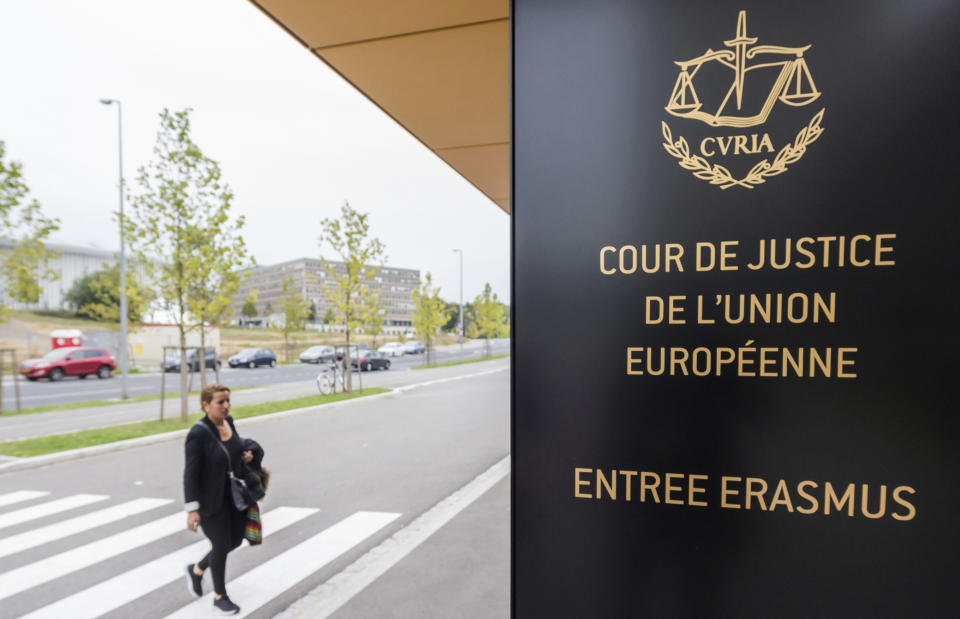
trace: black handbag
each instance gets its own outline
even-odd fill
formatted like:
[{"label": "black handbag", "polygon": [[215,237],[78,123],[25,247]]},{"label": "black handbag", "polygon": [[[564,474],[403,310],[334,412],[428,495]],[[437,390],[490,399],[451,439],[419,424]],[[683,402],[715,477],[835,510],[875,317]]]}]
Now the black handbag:
[{"label": "black handbag", "polygon": [[207,430],[224,452],[228,461],[228,469],[227,473],[229,480],[232,503],[238,511],[246,511],[250,505],[256,502],[252,495],[245,480],[236,477],[233,472],[231,459],[228,451],[222,443],[219,436],[216,436],[210,428],[201,421],[197,423]]}]

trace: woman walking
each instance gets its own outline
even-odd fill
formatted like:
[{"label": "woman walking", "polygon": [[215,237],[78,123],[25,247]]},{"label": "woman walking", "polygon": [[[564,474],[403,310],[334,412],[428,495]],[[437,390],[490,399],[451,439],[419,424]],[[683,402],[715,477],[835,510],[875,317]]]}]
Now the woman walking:
[{"label": "woman walking", "polygon": [[197,563],[187,566],[186,575],[190,593],[195,597],[202,597],[202,575],[207,568],[211,569],[215,595],[214,608],[222,614],[229,615],[238,613],[240,608],[227,597],[224,583],[227,553],[239,546],[244,538],[246,514],[235,507],[231,494],[228,468],[241,480],[244,476],[244,464],[253,460],[253,452],[245,449],[230,416],[230,389],[222,384],[211,384],[201,391],[201,405],[205,415],[188,433],[185,445],[184,491],[188,530],[196,532],[200,525],[213,546],[210,552]]}]

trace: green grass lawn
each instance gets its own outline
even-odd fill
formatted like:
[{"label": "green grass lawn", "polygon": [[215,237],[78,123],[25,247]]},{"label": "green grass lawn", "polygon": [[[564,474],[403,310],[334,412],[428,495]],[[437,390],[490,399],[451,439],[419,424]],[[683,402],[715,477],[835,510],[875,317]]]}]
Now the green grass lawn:
[{"label": "green grass lawn", "polygon": [[504,354],[484,357],[474,359],[460,360],[428,365],[424,365],[416,366],[411,369],[415,370],[430,369],[434,368],[452,366],[474,363],[509,357],[509,353]]},{"label": "green grass lawn", "polygon": [[[92,446],[189,428],[201,417],[202,413],[198,412],[189,416],[188,421],[184,423],[177,417],[173,419],[147,421],[44,437],[0,443],[0,454],[17,457],[29,457]],[[236,419],[249,418],[294,409],[336,402],[384,393],[391,390],[383,388],[369,388],[355,393],[308,396],[259,404],[233,407],[230,414]]]}]

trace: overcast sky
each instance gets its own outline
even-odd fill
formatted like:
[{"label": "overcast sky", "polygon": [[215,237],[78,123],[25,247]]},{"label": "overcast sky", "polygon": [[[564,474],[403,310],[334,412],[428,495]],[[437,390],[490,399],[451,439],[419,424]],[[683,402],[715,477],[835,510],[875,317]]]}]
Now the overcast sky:
[{"label": "overcast sky", "polygon": [[205,154],[218,161],[236,196],[232,211],[248,218],[244,235],[258,263],[265,265],[320,253],[317,243],[322,218],[336,216],[343,201],[370,215],[372,232],[386,244],[389,264],[432,272],[444,298],[456,302],[460,290],[456,247],[464,249],[464,299],[471,300],[488,281],[503,300],[509,298],[509,220],[506,214],[245,0],[32,0],[25,2],[0,2],[0,50],[4,69],[0,77],[0,139],[7,143],[7,159],[22,162],[26,181],[47,214],[59,217],[62,226],[53,241],[118,250],[118,231],[112,215],[117,209],[117,109],[99,104],[103,96],[123,101],[124,174],[131,183],[137,168],[149,160],[161,109],[193,108],[193,137]]}]

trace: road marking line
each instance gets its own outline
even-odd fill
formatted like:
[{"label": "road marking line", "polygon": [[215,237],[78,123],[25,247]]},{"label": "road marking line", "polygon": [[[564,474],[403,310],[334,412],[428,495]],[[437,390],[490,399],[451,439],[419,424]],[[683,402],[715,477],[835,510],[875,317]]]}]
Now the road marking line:
[{"label": "road marking line", "polygon": [[393,390],[401,393],[408,390],[424,387],[460,380],[483,376],[503,371],[509,369],[509,365],[505,367],[500,367],[490,370],[469,374],[443,378],[433,380],[399,387]]},{"label": "road marking line", "polygon": [[179,531],[185,531],[186,515],[181,512],[151,522],[4,573],[0,574],[0,599],[7,598],[65,575],[85,568],[128,551],[148,544]]},{"label": "road marking line", "polygon": [[0,546],[0,558],[57,540],[137,514],[171,503],[172,499],[146,498],[140,498],[134,500],[26,532],[5,539]]},{"label": "road marking line", "polygon": [[0,529],[79,507],[107,499],[106,495],[79,494],[10,512],[0,515]]},{"label": "road marking line", "polygon": [[[184,577],[184,566],[201,558],[210,548],[209,540],[204,539],[145,564],[25,615],[22,619],[60,619],[65,616],[74,619],[95,618],[114,610],[147,594],[152,591]],[[262,515],[265,538],[319,511],[312,508],[280,507]],[[238,550],[249,547],[243,544]]]},{"label": "road marking line", "polygon": [[375,548],[290,607],[276,618],[326,619],[397,563],[459,513],[504,478],[510,472],[510,456],[508,455],[460,489],[449,496]]},{"label": "road marking line", "polygon": [[[242,576],[227,583],[227,588],[237,592],[237,599],[242,609],[238,617],[244,617],[255,611],[279,595],[399,517],[399,513],[372,512],[360,511],[344,519],[316,535],[255,568]],[[211,612],[213,593],[210,593],[170,615],[167,619],[182,619],[196,617],[207,618]]]},{"label": "road marking line", "polygon": [[30,500],[44,496],[49,495],[49,492],[43,491],[37,491],[25,490],[23,491],[17,491],[0,495],[0,507],[16,503]]}]

